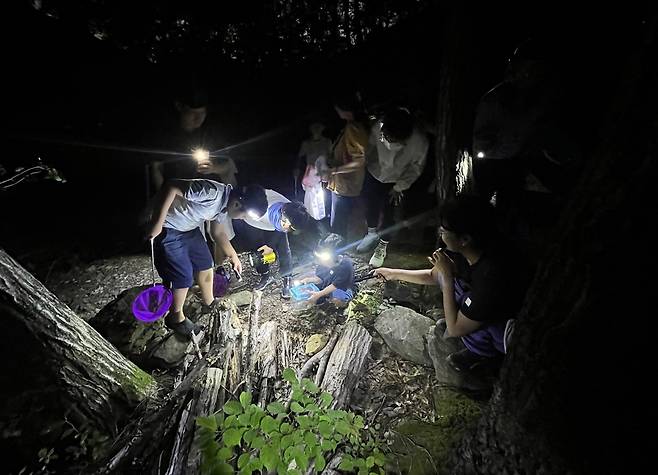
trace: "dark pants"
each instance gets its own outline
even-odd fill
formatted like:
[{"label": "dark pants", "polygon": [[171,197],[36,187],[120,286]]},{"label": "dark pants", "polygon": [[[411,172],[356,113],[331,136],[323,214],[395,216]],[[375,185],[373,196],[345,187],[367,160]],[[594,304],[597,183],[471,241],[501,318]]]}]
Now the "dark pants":
[{"label": "dark pants", "polygon": [[357,197],[349,197],[341,196],[331,191],[331,219],[330,224],[332,233],[335,233],[341,236],[345,239],[347,239],[347,229],[350,216],[353,209],[356,205]]},{"label": "dark pants", "polygon": [[192,286],[194,281],[194,275],[201,271],[212,269],[213,261],[209,248],[199,228],[187,232],[183,232],[168,228],[163,228],[161,234],[157,236],[154,242],[155,266],[165,285],[178,289],[188,288]]},{"label": "dark pants", "polygon": [[393,206],[389,198],[389,193],[395,184],[391,183],[381,183],[367,171],[364,186],[363,194],[366,204],[366,214],[367,224],[369,228],[378,228],[380,215],[383,210],[383,217],[382,228],[386,229],[392,226],[394,222],[393,217]]},{"label": "dark pants", "polygon": [[[272,248],[276,254],[279,263],[281,275],[286,276],[290,275],[292,271],[292,258],[291,251],[287,234],[282,232],[262,230],[251,226],[242,220],[233,220],[232,224],[235,233],[234,246],[244,251],[251,251],[256,252],[259,247],[266,245]],[[269,271],[269,265],[265,264],[260,264],[255,266],[257,271],[260,275]]]}]

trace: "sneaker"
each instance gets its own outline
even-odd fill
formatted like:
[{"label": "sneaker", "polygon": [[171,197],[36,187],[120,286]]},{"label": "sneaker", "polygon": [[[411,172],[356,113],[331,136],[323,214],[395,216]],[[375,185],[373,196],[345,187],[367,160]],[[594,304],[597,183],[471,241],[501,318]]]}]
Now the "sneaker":
[{"label": "sneaker", "polygon": [[187,339],[192,339],[192,333],[197,334],[201,332],[201,327],[193,322],[187,318],[185,318],[180,322],[175,322],[168,321],[165,317],[165,323],[166,327],[170,329],[175,333],[182,336]]},{"label": "sneaker", "polygon": [[282,280],[281,296],[282,298],[287,300],[291,298],[290,289],[291,281],[291,277],[289,276],[284,276]]},{"label": "sneaker", "polygon": [[382,266],[387,254],[387,250],[386,252],[388,242],[381,240],[380,239],[379,243],[375,249],[373,254],[369,261],[369,265],[374,268],[378,268]]},{"label": "sneaker", "polygon": [[205,314],[212,312],[215,308],[217,308],[220,302],[220,298],[215,298],[211,304],[207,305],[206,304],[202,304],[202,313]]},{"label": "sneaker", "polygon": [[372,249],[379,239],[379,235],[377,233],[376,228],[368,228],[368,232],[358,245],[356,249],[357,252],[366,252]]},{"label": "sneaker", "polygon": [[261,277],[258,283],[254,286],[254,290],[264,290],[268,285],[274,281],[274,279],[270,274],[268,271],[267,273],[261,274]]},{"label": "sneaker", "polygon": [[460,372],[465,372],[473,370],[477,365],[490,359],[490,358],[476,354],[465,348],[447,356],[446,360],[455,371]]}]

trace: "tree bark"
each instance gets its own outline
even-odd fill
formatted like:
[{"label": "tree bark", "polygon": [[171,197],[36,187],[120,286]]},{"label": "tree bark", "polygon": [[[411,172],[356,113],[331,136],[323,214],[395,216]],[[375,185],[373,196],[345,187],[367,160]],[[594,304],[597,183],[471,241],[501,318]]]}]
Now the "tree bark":
[{"label": "tree bark", "polygon": [[646,271],[654,272],[655,226],[648,226],[648,210],[656,210],[655,189],[657,143],[656,116],[658,75],[655,68],[655,42],[640,48],[626,47],[629,65],[611,109],[613,120],[602,127],[598,146],[590,155],[579,182],[555,230],[553,246],[541,264],[517,322],[511,348],[487,412],[480,421],[477,430],[463,441],[447,471],[452,474],[538,473],[548,474],[581,473],[641,473],[654,464],[656,405],[644,381],[656,375],[655,333],[648,328],[656,309],[651,295],[655,293],[655,279],[646,279]]},{"label": "tree bark", "polygon": [[373,337],[360,325],[352,321],[346,325],[334,347],[328,362],[323,380],[321,385],[321,389],[330,393],[335,398],[331,406],[338,409],[346,407],[360,377],[365,369],[365,361],[370,349]]},{"label": "tree bark", "polygon": [[138,403],[154,394],[157,386],[153,378],[123,356],[86,322],[75,314],[36,279],[0,248],[0,312],[15,318],[22,322],[36,339],[40,342],[51,359],[50,365],[56,369],[60,383],[72,401],[76,403],[84,415],[98,427],[113,433],[117,430],[116,424]]}]

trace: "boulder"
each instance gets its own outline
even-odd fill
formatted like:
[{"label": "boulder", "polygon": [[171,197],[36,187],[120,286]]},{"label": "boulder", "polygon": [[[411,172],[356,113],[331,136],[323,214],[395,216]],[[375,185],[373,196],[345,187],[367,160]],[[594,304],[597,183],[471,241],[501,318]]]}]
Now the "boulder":
[{"label": "boulder", "polygon": [[409,308],[400,306],[395,306],[379,315],[376,320],[374,325],[375,329],[381,336],[389,347],[396,353],[405,359],[422,365],[432,366],[432,362],[425,348],[425,337],[434,323],[431,319],[420,314]]}]

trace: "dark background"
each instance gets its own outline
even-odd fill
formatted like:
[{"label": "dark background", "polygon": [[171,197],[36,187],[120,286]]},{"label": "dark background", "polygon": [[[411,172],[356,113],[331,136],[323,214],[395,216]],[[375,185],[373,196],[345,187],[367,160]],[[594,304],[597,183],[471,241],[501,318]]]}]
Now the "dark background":
[{"label": "dark background", "polygon": [[[209,89],[211,105],[208,119],[217,125],[226,144],[241,144],[230,152],[238,167],[240,183],[257,182],[291,195],[294,157],[311,121],[321,119],[329,126],[324,133],[332,139],[342,126],[329,101],[335,88],[358,88],[371,108],[395,102],[408,104],[429,124],[435,121],[446,9],[441,1],[388,1],[378,2],[240,2],[232,7],[219,2],[89,2],[17,1],[4,20],[4,129],[7,135],[0,161],[8,170],[34,163],[37,156],[58,169],[69,181],[65,184],[37,181],[0,193],[1,245],[27,265],[48,258],[51,252],[71,252],[88,259],[140,249],[137,217],[146,200],[144,165],[157,156],[143,151],[160,149],[157,136],[173,113],[171,85],[188,74],[203,78]],[[573,91],[572,109],[565,113],[565,123],[574,124],[584,148],[595,136],[591,118],[606,107],[607,86],[614,83],[626,52],[623,39],[639,34],[642,9],[574,11],[573,6],[552,3],[546,6],[505,4],[473,7],[468,36],[478,45],[473,64],[473,80],[482,94],[502,79],[506,61],[517,45],[529,37],[541,39],[556,60],[556,68]],[[336,15],[323,14],[348,4],[366,6],[347,25]],[[426,186],[433,173],[434,156],[431,149],[426,174],[416,187]],[[311,46],[298,40],[305,21],[311,26]],[[357,38],[351,42],[339,33],[347,28]],[[416,192],[416,200],[433,200],[432,195]],[[234,43],[224,41],[232,27]]]}]

